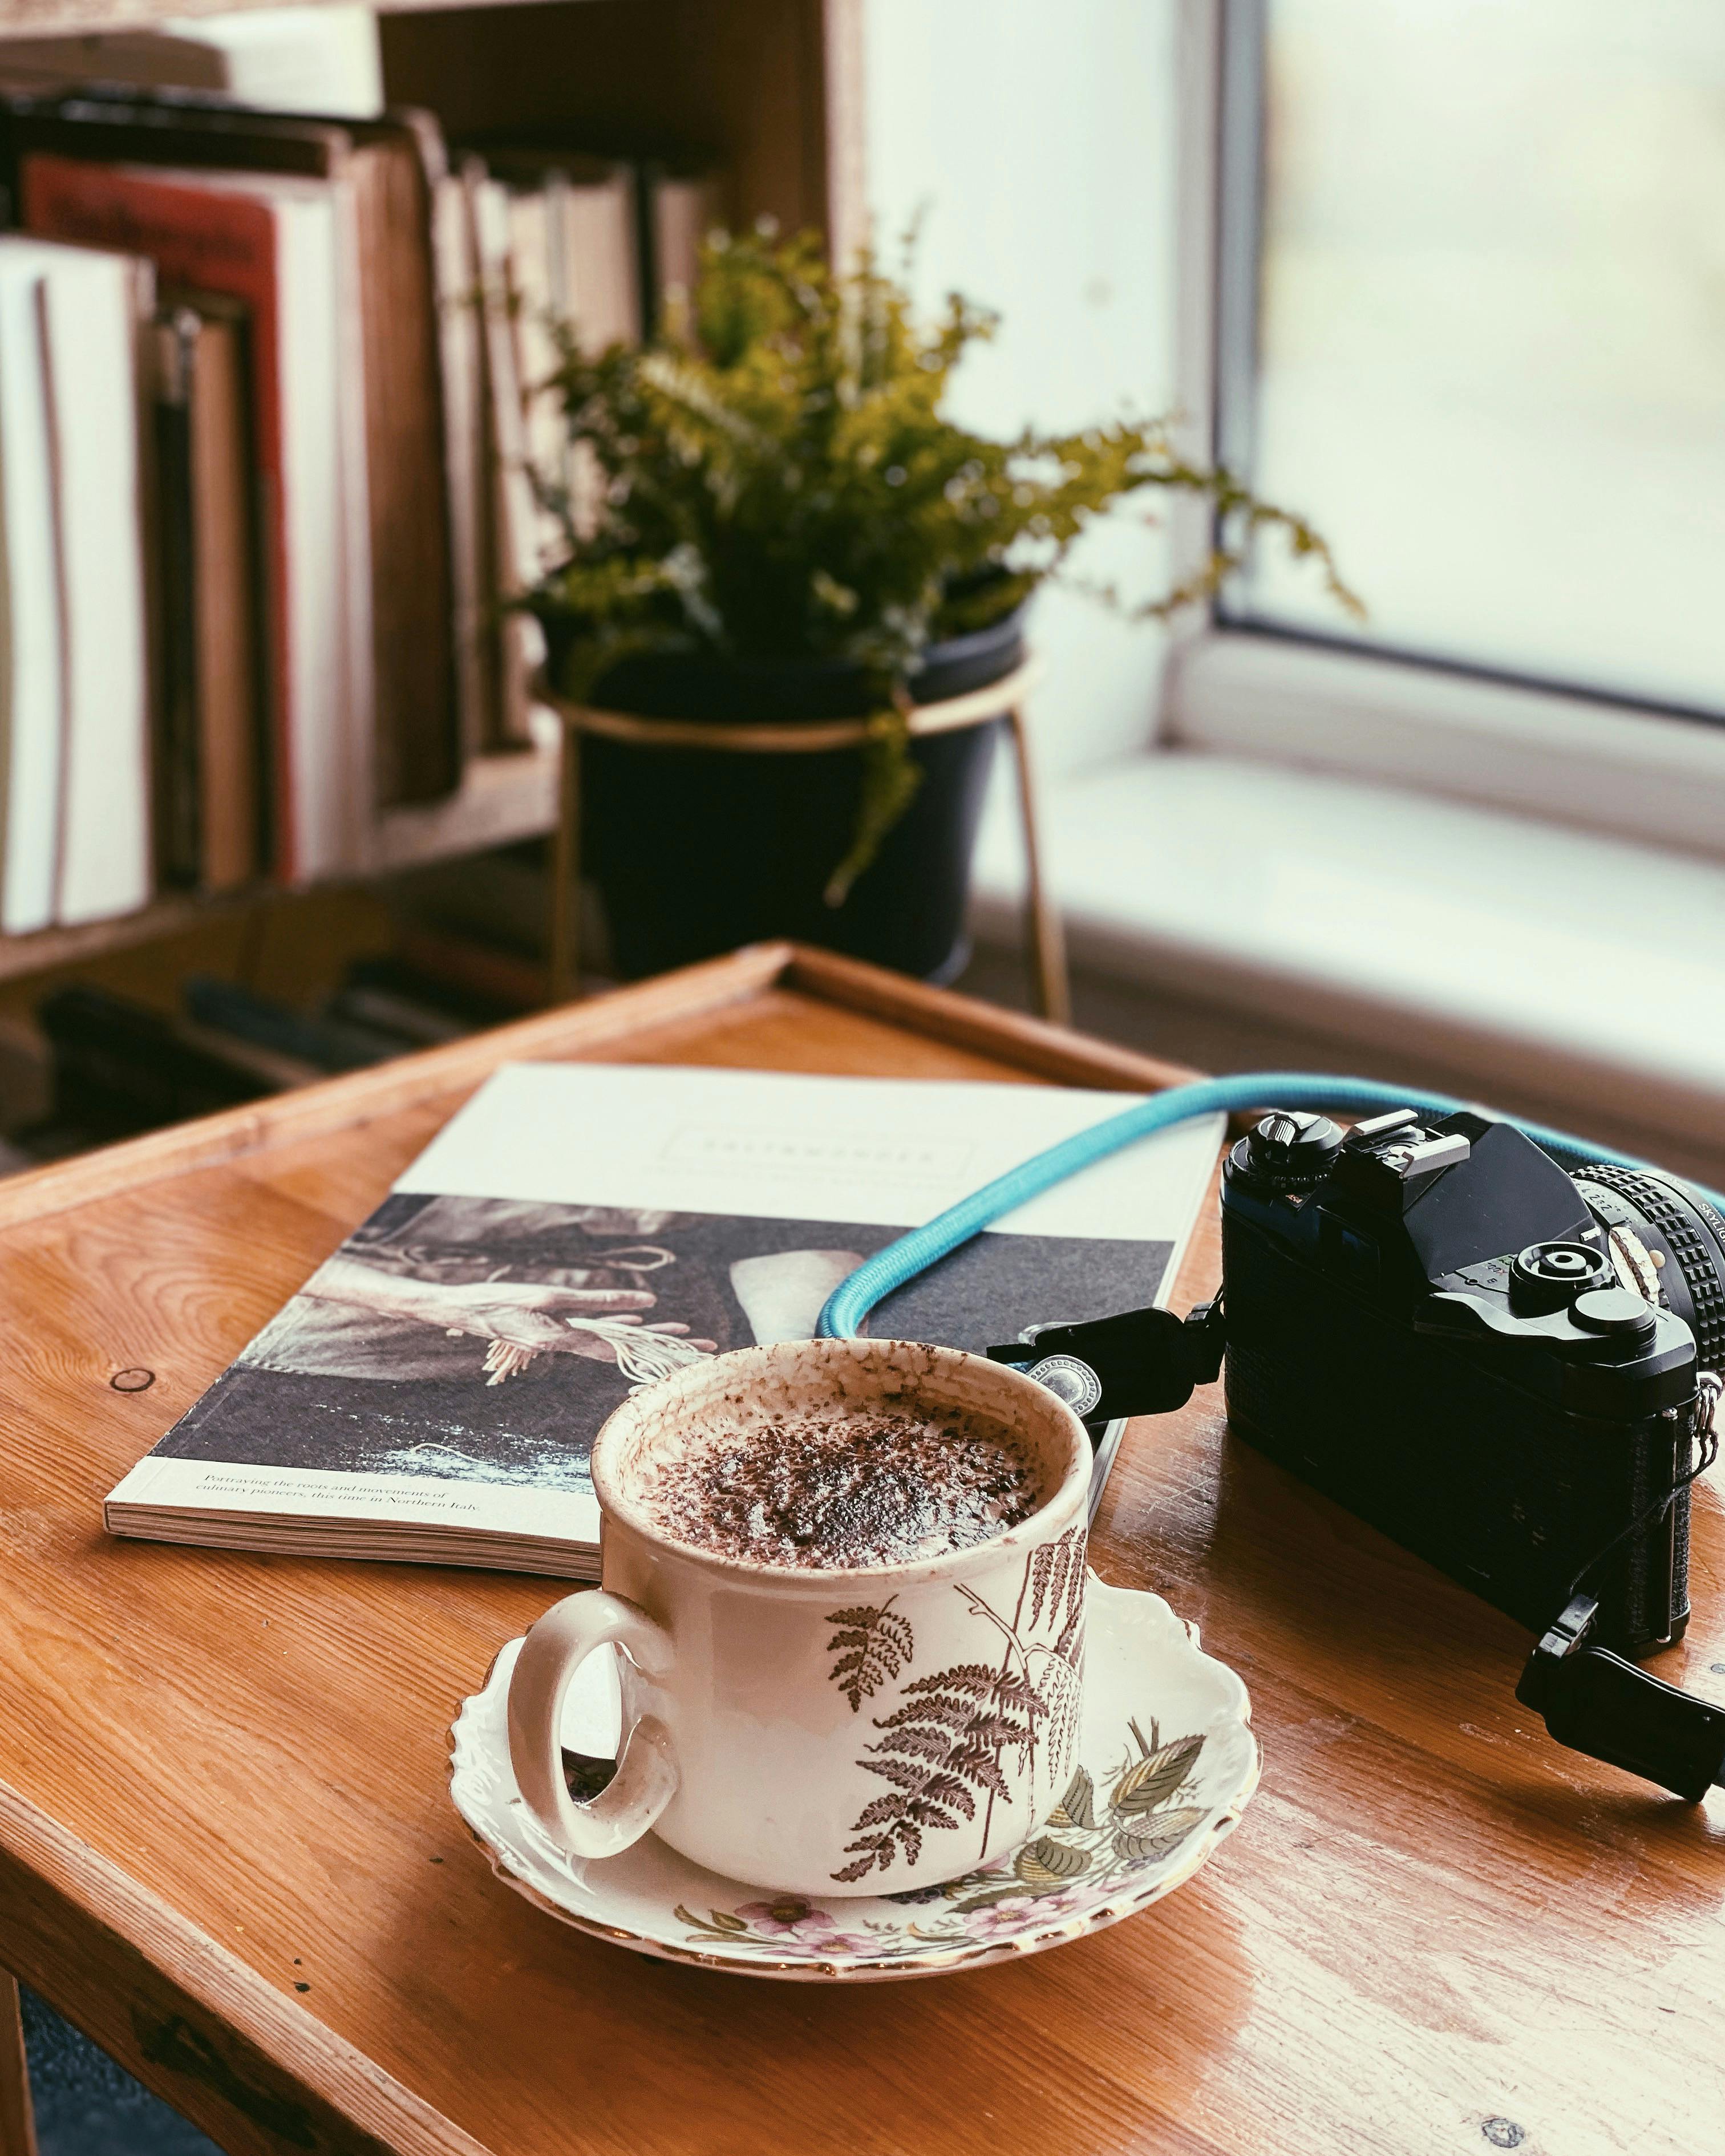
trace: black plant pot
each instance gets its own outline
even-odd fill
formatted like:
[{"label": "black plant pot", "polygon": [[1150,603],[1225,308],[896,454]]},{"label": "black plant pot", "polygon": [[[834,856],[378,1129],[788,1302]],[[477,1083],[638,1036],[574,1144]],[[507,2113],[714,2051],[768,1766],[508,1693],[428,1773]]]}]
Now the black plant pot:
[{"label": "black plant pot", "polygon": [[[780,754],[637,747],[588,734],[583,742],[583,860],[603,901],[614,968],[627,979],[707,957],[757,940],[789,936],[935,981],[951,978],[964,964],[963,916],[976,833],[1000,721],[915,738],[910,751],[923,777],[913,799],[841,906],[829,907],[822,893],[852,842],[864,769],[860,749]],[[863,669],[847,661],[737,662],[680,654],[644,654],[621,660],[594,684],[593,705],[643,716],[721,723],[788,723],[865,716],[879,706]],[[1024,657],[1022,611],[988,628],[932,646],[908,687],[917,703],[931,703],[983,688],[1009,674]],[[553,668],[560,658],[555,622],[549,622]]]}]

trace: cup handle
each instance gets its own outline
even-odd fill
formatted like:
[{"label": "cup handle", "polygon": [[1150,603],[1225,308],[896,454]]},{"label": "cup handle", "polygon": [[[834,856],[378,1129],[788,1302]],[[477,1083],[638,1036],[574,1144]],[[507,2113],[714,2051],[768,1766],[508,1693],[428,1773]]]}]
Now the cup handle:
[{"label": "cup handle", "polygon": [[518,1786],[531,1813],[555,1843],[576,1858],[597,1859],[620,1855],[649,1830],[677,1791],[679,1779],[668,1731],[659,1717],[639,1715],[624,1734],[614,1779],[597,1797],[579,1804],[571,1798],[563,1776],[560,1740],[563,1705],[571,1683],[587,1656],[603,1646],[618,1645],[649,1676],[668,1671],[672,1656],[670,1635],[635,1604],[602,1589],[571,1594],[554,1605],[532,1626],[522,1643],[511,1680],[507,1707],[511,1757]]}]

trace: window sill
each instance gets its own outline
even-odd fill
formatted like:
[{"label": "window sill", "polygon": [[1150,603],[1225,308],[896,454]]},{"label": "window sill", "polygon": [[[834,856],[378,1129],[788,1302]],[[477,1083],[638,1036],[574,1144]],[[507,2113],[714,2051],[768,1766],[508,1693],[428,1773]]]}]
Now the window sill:
[{"label": "window sill", "polygon": [[1217,629],[1182,645],[1172,657],[1164,692],[1164,733],[1173,745],[1317,769],[1466,799],[1709,857],[1725,860],[1725,724],[1672,716],[1260,634]]},{"label": "window sill", "polygon": [[[1096,976],[1254,1016],[1410,1069],[1430,1068],[1435,1084],[1522,1103],[1536,1097],[1575,1116],[1717,1144],[1725,1114],[1725,867],[1456,800],[1260,762],[1164,748],[1060,782],[1044,794],[1045,847],[1076,964]],[[985,943],[1017,943],[1022,854],[1010,814],[990,814],[979,849],[974,927]]]}]

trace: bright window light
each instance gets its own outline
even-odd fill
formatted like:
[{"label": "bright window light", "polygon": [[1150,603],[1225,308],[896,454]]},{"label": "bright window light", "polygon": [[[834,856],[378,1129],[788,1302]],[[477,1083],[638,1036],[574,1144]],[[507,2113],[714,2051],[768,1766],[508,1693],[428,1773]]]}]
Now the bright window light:
[{"label": "bright window light", "polygon": [[[1377,647],[1725,715],[1725,4],[1702,0],[1270,0],[1238,13],[1237,34],[1260,35],[1263,124],[1259,215],[1255,324],[1240,309],[1223,361],[1222,440],[1265,494],[1311,516],[1370,610],[1359,637]],[[1232,618],[1336,636],[1335,612],[1272,546],[1229,603]]]}]

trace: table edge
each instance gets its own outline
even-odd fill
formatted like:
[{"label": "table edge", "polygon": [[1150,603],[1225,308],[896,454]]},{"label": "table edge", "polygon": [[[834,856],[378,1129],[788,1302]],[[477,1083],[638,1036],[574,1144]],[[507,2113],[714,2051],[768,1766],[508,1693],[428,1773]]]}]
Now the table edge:
[{"label": "table edge", "polygon": [[1158,1091],[1199,1075],[1193,1070],[832,953],[787,942],[762,944],[438,1046],[25,1172],[0,1183],[0,1228],[47,1216],[175,1175],[364,1122],[482,1078],[503,1061],[595,1048],[666,1024],[723,1010],[779,988],[801,993],[998,1060],[1054,1082],[1112,1090]]},{"label": "table edge", "polygon": [[237,2156],[302,2148],[330,2156],[490,2156],[488,2150],[197,1926],[7,1784],[0,1782],[0,1963],[77,2025],[133,2075]]}]

